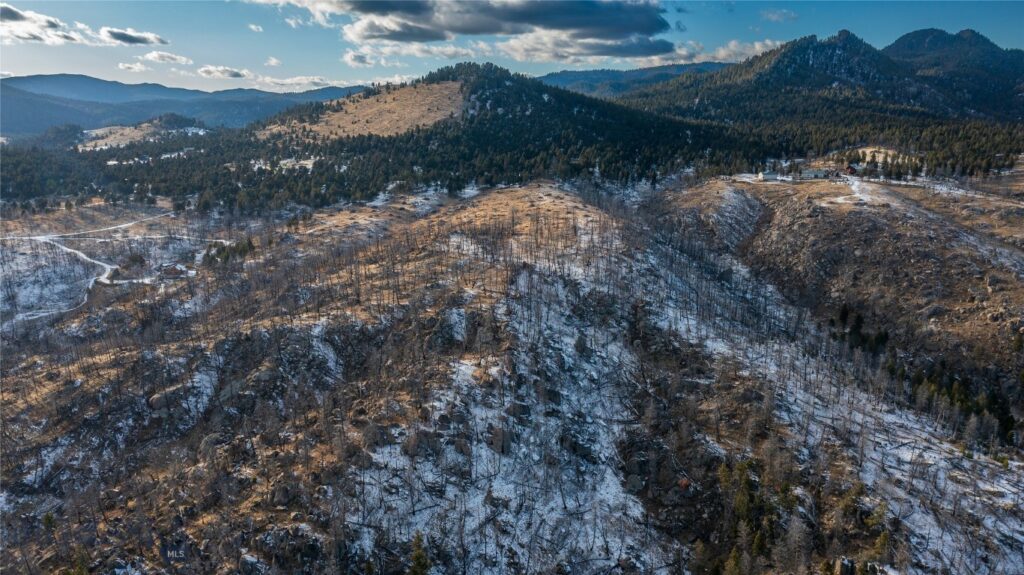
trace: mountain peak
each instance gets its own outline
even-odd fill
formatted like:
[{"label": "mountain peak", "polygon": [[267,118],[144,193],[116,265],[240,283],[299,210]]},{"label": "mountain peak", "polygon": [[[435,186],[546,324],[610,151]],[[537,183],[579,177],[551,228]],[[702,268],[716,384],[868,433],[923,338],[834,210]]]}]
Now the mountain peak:
[{"label": "mountain peak", "polygon": [[947,50],[978,49],[994,52],[1003,52],[1001,48],[984,35],[972,29],[965,29],[955,34],[937,28],[929,28],[908,33],[903,35],[882,51],[896,58],[922,55],[928,52]]},{"label": "mountain peak", "polygon": [[835,39],[841,42],[846,42],[854,40],[860,40],[857,36],[847,29],[842,29],[835,35]]},{"label": "mountain peak", "polygon": [[972,29],[963,29],[955,35],[962,40],[973,45],[989,47],[997,49],[1002,49],[984,35]]}]

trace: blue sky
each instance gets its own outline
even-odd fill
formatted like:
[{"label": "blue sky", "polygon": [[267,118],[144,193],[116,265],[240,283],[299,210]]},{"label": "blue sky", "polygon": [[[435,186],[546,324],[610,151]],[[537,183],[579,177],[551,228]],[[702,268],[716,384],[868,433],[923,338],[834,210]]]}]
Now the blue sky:
[{"label": "blue sky", "polygon": [[537,75],[556,70],[594,67],[627,68],[690,61],[738,61],[786,41],[811,34],[828,37],[844,27],[880,48],[907,32],[932,27],[954,32],[971,27],[1005,48],[1024,48],[1024,2],[891,2],[664,2],[495,0],[460,2],[433,0],[311,0],[75,2],[14,0],[3,4],[0,16],[0,70],[3,74],[80,73],[132,83],[149,82],[209,90],[251,86],[280,91],[416,77],[432,69],[462,60],[491,61],[517,71]]}]

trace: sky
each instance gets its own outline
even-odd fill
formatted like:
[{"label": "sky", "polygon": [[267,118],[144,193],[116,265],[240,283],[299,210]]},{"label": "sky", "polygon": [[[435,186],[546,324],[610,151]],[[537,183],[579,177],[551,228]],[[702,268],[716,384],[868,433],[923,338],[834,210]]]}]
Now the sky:
[{"label": "sky", "polygon": [[551,1],[533,0],[397,0],[39,1],[0,2],[0,75],[76,73],[129,83],[151,82],[205,90],[253,87],[276,91],[296,91],[331,85],[350,85],[412,79],[439,67],[461,61],[490,61],[518,72],[535,75],[566,69],[611,68],[625,69],[673,63],[741,60],[793,39],[813,34],[826,38],[846,28],[878,48],[886,46],[903,34],[926,27],[955,32],[971,27],[1004,48],[1024,48],[1024,2],[707,2],[608,0]]}]

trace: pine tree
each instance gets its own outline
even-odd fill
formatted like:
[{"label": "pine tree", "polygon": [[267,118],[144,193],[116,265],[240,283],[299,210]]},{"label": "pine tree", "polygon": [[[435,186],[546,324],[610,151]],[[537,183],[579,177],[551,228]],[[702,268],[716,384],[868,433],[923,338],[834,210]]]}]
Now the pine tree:
[{"label": "pine tree", "polygon": [[727,560],[724,568],[723,575],[745,575],[742,571],[738,547],[734,546]]},{"label": "pine tree", "polygon": [[873,555],[876,560],[881,563],[886,563],[889,561],[890,553],[890,536],[888,531],[883,531],[876,540],[872,552]]},{"label": "pine tree", "polygon": [[412,542],[411,566],[407,572],[408,575],[428,575],[431,565],[428,555],[424,547],[422,535],[418,532],[417,531]]}]

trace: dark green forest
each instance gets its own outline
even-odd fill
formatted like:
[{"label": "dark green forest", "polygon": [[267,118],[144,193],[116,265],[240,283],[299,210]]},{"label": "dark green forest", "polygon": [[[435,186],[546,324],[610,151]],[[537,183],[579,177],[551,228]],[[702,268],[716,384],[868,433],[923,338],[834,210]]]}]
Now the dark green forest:
[{"label": "dark green forest", "polygon": [[[651,91],[627,101],[633,108],[555,88],[490,64],[460,64],[431,72],[419,82],[461,81],[465,105],[461,116],[395,136],[359,136],[323,142],[290,135],[261,140],[255,133],[265,125],[293,118],[312,120],[336,103],[303,104],[244,129],[216,129],[201,137],[177,134],[120,148],[80,153],[73,149],[78,127],[57,128],[32,141],[3,147],[3,199],[18,202],[49,196],[101,195],[112,198],[151,201],[154,195],[168,196],[182,203],[192,197],[198,209],[224,208],[254,214],[296,203],[317,208],[343,200],[368,200],[395,183],[407,189],[435,185],[455,194],[467,185],[517,184],[543,177],[563,179],[596,178],[620,184],[653,181],[690,166],[701,176],[755,170],[773,158],[825,154],[855,145],[882,144],[923,155],[926,175],[983,175],[1011,164],[1015,154],[1024,150],[1024,126],[956,118],[938,121],[932,113],[898,107],[880,108],[866,98],[843,94],[844,107],[836,109],[837,98],[784,92],[755,97],[750,86],[739,88],[728,99],[749,102],[730,109],[745,118],[742,124],[715,117],[691,117],[676,93],[680,83],[704,81],[684,78],[665,84],[673,90]],[[281,160],[318,158],[312,169],[279,169]],[[377,85],[366,92],[370,95],[395,88]],[[699,76],[723,84],[713,73]],[[173,125],[187,125],[184,119],[173,117]],[[739,74],[738,66],[719,73]]]}]

